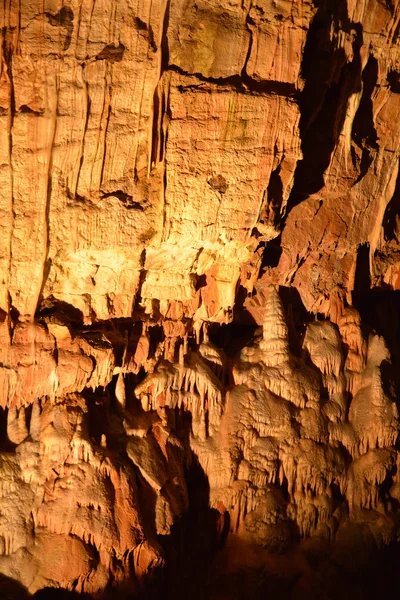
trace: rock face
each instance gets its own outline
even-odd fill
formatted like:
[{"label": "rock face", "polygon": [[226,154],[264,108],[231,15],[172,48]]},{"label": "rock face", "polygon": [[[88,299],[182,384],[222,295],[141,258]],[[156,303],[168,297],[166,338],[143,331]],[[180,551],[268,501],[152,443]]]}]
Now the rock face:
[{"label": "rock face", "polygon": [[391,570],[398,556],[400,477],[398,398],[400,390],[400,224],[400,2],[396,0],[248,0],[244,1],[6,0],[0,8],[0,590],[19,584],[15,599],[44,593],[42,588],[62,588],[101,598],[177,597],[188,598],[322,598],[387,597],[400,587]]}]

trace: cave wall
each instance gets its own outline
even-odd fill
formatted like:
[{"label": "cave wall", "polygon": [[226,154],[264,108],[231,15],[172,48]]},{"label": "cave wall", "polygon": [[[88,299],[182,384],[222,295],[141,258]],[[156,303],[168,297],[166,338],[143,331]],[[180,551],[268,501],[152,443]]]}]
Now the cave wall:
[{"label": "cave wall", "polygon": [[400,158],[400,2],[396,0],[262,0],[210,2],[107,0],[5,0],[0,7],[0,573],[33,594],[49,587],[103,596],[114,592],[137,598],[143,593],[205,598],[263,597],[314,598],[353,597],[375,583],[366,575],[397,558],[400,492],[398,438],[400,266],[399,258]]}]

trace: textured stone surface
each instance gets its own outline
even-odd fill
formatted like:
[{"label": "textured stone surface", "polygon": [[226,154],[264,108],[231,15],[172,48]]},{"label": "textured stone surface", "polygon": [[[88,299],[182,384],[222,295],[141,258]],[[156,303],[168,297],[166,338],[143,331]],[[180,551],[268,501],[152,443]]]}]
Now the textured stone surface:
[{"label": "textured stone surface", "polygon": [[400,492],[398,438],[400,266],[400,120],[400,2],[373,0],[314,1],[264,0],[209,2],[102,0],[8,0],[0,8],[0,590],[14,598],[39,597],[45,587],[88,593],[94,598],[180,597],[185,598],[321,598],[388,597],[400,591],[396,576]]}]

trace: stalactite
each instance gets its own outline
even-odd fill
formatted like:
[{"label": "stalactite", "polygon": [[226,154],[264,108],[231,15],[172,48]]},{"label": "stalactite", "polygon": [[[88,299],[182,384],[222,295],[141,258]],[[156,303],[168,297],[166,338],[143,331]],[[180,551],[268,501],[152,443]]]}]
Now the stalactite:
[{"label": "stalactite", "polygon": [[122,374],[120,373],[117,377],[116,387],[115,390],[115,394],[116,398],[123,409],[125,408],[126,404],[126,394],[124,378]]}]

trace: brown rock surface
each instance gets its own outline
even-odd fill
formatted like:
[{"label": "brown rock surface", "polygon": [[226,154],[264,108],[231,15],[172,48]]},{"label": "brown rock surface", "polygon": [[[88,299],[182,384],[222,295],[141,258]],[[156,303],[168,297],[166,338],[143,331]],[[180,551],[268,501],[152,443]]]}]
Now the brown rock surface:
[{"label": "brown rock surface", "polygon": [[95,598],[322,598],[388,597],[400,591],[397,579],[400,485],[398,397],[400,390],[400,224],[400,2],[396,0],[254,0],[238,1],[4,0],[0,14],[0,592],[11,598],[42,597],[47,587],[86,593]]}]

